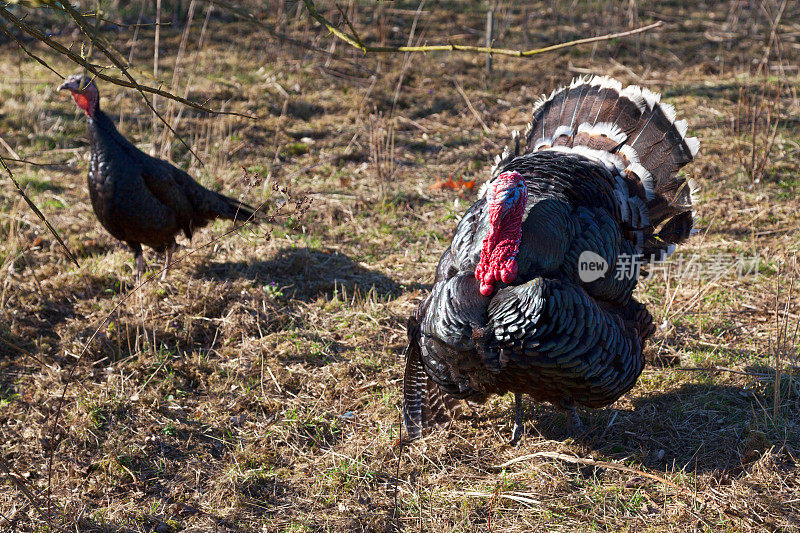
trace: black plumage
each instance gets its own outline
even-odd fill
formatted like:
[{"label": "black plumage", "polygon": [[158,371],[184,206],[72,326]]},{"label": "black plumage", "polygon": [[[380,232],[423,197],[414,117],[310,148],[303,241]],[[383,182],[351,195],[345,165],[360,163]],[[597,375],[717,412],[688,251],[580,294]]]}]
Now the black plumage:
[{"label": "black plumage", "polygon": [[[638,265],[663,258],[692,234],[691,183],[675,175],[678,169],[692,159],[700,143],[685,136],[686,122],[676,122],[672,107],[659,103],[658,95],[637,87],[624,88],[609,77],[579,80],[537,102],[522,150],[517,136],[514,149],[499,156],[492,178],[510,173],[522,176],[528,191],[516,262],[519,271],[511,284],[500,283],[488,297],[479,292],[475,272],[490,225],[487,198],[480,198],[464,215],[439,263],[433,289],[408,322],[408,344],[404,391],[405,426],[411,439],[419,437],[425,427],[444,422],[460,398],[481,403],[493,394],[516,393],[517,423],[521,422],[521,393],[568,410],[578,405],[593,408],[609,405],[633,387],[644,366],[643,346],[654,330],[651,315],[632,295],[638,280]],[[581,270],[581,256],[588,251],[606,263],[606,272],[592,279]]]},{"label": "black plumage", "polygon": [[175,236],[181,231],[189,239],[195,230],[218,218],[240,221],[254,219],[255,209],[248,205],[203,187],[182,170],[167,162],[145,154],[119,133],[111,120],[99,107],[99,94],[94,83],[79,74],[68,78],[59,88],[71,91],[77,103],[87,114],[91,156],[87,183],[93,209],[103,227],[114,237],[126,243],[134,253],[138,274],[142,274],[145,268],[142,245],[148,246],[160,253],[167,252],[167,265],[171,253],[175,246]]}]

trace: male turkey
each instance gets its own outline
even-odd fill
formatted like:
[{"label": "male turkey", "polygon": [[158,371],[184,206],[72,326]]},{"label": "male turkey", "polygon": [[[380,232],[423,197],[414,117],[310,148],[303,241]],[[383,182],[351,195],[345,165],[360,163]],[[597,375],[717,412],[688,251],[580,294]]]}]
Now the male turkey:
[{"label": "male turkey", "polygon": [[426,427],[446,421],[460,398],[480,403],[493,394],[515,393],[514,442],[522,433],[522,393],[572,412],[573,421],[579,422],[573,406],[602,407],[612,403],[633,387],[643,368],[643,345],[655,329],[647,309],[632,297],[639,273],[636,265],[663,259],[693,233],[692,182],[676,175],[679,169],[692,160],[700,145],[696,138],[686,138],[687,121],[676,121],[674,107],[660,102],[660,95],[636,86],[625,87],[607,76],[576,80],[537,102],[520,151],[520,137],[514,134],[514,148],[499,156],[481,198],[465,213],[438,265],[432,291],[409,319],[404,384],[404,420],[410,439],[418,438]]},{"label": "male turkey", "polygon": [[93,81],[78,74],[67,78],[57,90],[69,90],[78,106],[87,114],[91,153],[88,180],[89,194],[94,211],[102,225],[111,235],[127,244],[133,250],[138,276],[146,270],[141,244],[149,246],[159,253],[166,252],[166,267],[171,263],[171,254],[176,245],[175,236],[181,231],[190,239],[194,230],[217,218],[229,219],[238,222],[254,218],[255,208],[205,188],[183,171],[165,161],[149,156],[137,148],[119,133],[107,115],[100,110],[98,89]]}]

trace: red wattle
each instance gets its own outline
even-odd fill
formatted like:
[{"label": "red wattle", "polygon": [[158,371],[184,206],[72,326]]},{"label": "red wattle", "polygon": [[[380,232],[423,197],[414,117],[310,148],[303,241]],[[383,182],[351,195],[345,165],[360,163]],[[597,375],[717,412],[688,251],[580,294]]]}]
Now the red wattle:
[{"label": "red wattle", "polygon": [[86,95],[81,93],[76,92],[72,92],[72,95],[77,105],[80,109],[84,110],[87,116],[93,116],[92,102],[90,98]]},{"label": "red wattle", "polygon": [[518,273],[516,258],[521,240],[522,232],[521,226],[527,199],[527,188],[523,177],[515,171],[499,175],[493,183],[494,190],[488,205],[490,228],[483,242],[480,259],[475,271],[475,276],[480,284],[479,290],[482,295],[489,296],[494,292],[494,283],[501,281],[508,284],[514,281]]},{"label": "red wattle", "polygon": [[510,283],[514,281],[518,272],[518,268],[515,257],[506,261],[504,265],[501,266],[501,278],[504,283]]},{"label": "red wattle", "polygon": [[479,291],[483,296],[491,296],[494,290],[494,286],[492,284],[488,284],[481,282],[480,286]]},{"label": "red wattle", "polygon": [[84,95],[79,93],[73,93],[74,99],[79,108],[83,110],[88,112],[88,108],[89,102],[88,98]]}]

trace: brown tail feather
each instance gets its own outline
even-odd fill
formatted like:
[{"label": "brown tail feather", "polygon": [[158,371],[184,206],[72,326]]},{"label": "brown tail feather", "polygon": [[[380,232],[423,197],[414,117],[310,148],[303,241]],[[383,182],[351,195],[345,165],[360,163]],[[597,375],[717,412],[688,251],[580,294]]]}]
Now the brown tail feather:
[{"label": "brown tail feather", "polygon": [[[699,147],[698,139],[686,137],[686,121],[675,121],[675,110],[671,105],[660,103],[660,95],[636,86],[623,87],[619,82],[605,76],[574,80],[569,86],[555,91],[547,98],[542,97],[534,107],[533,118],[526,134],[526,151],[549,149],[573,152],[597,159],[609,168],[624,168],[625,185],[620,185],[620,203],[627,231],[638,234],[638,242],[645,244],[641,250],[648,258],[653,254],[661,258],[670,253],[675,245],[687,239],[693,232],[692,201],[693,183],[675,174],[693,158]],[[500,168],[513,154],[505,153],[497,161]]]},{"label": "brown tail feather", "polygon": [[406,351],[406,362],[403,385],[403,394],[404,398],[403,411],[404,424],[410,441],[421,437],[426,424],[423,404],[427,401],[426,384],[427,378],[420,357],[420,349],[419,344],[410,342]]},{"label": "brown tail feather", "polygon": [[587,123],[592,124],[597,122],[601,110],[606,101],[610,99],[616,99],[617,92],[614,88],[608,87],[602,88],[598,85],[593,85],[587,93],[584,104],[576,115],[576,124]]},{"label": "brown tail feather", "polygon": [[415,440],[421,437],[425,429],[434,426],[444,425],[451,420],[451,413],[457,416],[461,413],[461,406],[458,400],[441,391],[438,386],[425,372],[421,358],[420,331],[418,316],[415,314],[410,317],[407,324],[409,343],[406,350],[406,363],[404,376],[403,389],[404,400],[403,411],[404,424],[409,440]]}]

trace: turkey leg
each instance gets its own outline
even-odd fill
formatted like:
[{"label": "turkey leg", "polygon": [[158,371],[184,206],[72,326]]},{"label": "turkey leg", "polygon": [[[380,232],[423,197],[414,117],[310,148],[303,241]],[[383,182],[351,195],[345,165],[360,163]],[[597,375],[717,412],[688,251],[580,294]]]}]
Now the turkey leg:
[{"label": "turkey leg", "polygon": [[128,243],[133,252],[137,274],[137,282],[141,279],[144,273],[146,268],[146,264],[143,255],[141,244],[137,243]]},{"label": "turkey leg", "polygon": [[512,437],[510,444],[515,445],[519,442],[524,432],[523,417],[523,412],[522,393],[515,393],[514,422]]},{"label": "turkey leg", "polygon": [[161,281],[165,281],[167,272],[171,265],[172,261],[172,257],[173,253],[177,246],[174,241],[166,247],[165,254],[165,261],[164,268],[162,272]]},{"label": "turkey leg", "polygon": [[569,424],[571,432],[576,436],[583,432],[583,425],[579,415],[577,411],[574,407],[570,407],[568,416],[569,420]]}]

